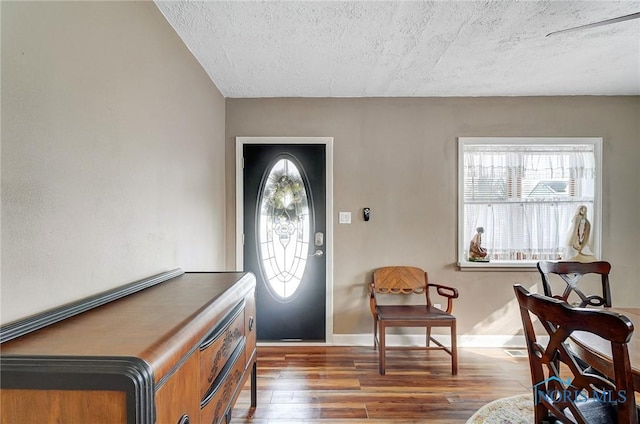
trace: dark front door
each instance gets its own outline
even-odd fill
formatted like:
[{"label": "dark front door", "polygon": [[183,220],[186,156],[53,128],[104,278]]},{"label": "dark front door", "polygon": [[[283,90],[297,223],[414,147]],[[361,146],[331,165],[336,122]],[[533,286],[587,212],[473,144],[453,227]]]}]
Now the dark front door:
[{"label": "dark front door", "polygon": [[244,182],[244,270],[253,272],[257,279],[257,336],[259,341],[325,341],[326,312],[325,205],[326,184],[325,171],[326,146],[322,144],[245,144],[243,148],[244,164],[243,178]]}]

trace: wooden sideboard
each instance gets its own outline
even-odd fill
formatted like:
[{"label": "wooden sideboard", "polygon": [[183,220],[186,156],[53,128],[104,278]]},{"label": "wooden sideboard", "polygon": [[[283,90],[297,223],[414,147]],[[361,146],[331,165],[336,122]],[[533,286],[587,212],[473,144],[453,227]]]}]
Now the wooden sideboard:
[{"label": "wooden sideboard", "polygon": [[153,423],[184,424],[229,422],[232,408],[242,388],[251,375],[251,406],[256,407],[256,362],[255,277],[250,273],[185,273],[180,270],[173,270],[4,326],[0,330],[0,422],[5,423]]}]

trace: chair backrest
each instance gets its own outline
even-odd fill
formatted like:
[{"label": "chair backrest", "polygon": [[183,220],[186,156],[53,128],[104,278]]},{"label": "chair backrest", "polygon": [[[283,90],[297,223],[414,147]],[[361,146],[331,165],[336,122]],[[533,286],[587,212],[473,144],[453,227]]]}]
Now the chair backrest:
[{"label": "chair backrest", "polygon": [[[531,294],[520,285],[515,285],[514,288],[519,305],[529,357],[532,380],[536,424],[548,420],[550,413],[557,418],[561,417],[569,422],[585,423],[592,422],[588,417],[587,411],[613,416],[612,422],[637,424],[637,414],[634,396],[633,380],[627,344],[633,334],[633,325],[629,319],[621,315],[602,309],[571,308],[566,302],[537,294]],[[568,339],[575,330],[597,335],[610,342],[613,359],[614,380],[609,380],[590,370],[579,367],[567,344]],[[537,317],[549,336],[549,340],[546,345],[537,341],[533,326],[532,315]]]},{"label": "chair backrest", "polygon": [[415,294],[425,294],[427,305],[431,306],[428,290],[427,289],[428,277],[426,272],[420,268],[407,266],[389,266],[376,269],[373,274],[373,286],[375,293],[384,294],[400,294],[404,295]]},{"label": "chair backrest", "polygon": [[[574,306],[584,307],[589,306],[598,306],[611,307],[611,296],[609,284],[609,275],[611,268],[610,262],[601,261],[587,263],[575,262],[556,262],[542,261],[537,263],[537,267],[541,275],[544,293],[547,296],[563,300],[569,303],[569,297],[573,291],[581,300]],[[583,276],[588,274],[599,274],[601,278],[602,291],[602,295],[592,294],[587,295],[579,288],[579,282]],[[551,285],[550,276],[553,274],[557,275],[563,280],[566,285],[562,294],[553,294]]]}]

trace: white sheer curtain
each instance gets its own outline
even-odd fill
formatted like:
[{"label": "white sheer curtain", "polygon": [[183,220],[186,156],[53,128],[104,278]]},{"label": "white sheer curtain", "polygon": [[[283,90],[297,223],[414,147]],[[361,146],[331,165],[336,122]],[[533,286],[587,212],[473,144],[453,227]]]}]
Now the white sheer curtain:
[{"label": "white sheer curtain", "polygon": [[592,145],[464,145],[464,238],[470,241],[478,227],[483,227],[482,244],[489,252],[491,260],[517,261],[522,260],[554,260],[562,258],[565,248],[567,232],[572,218],[580,205],[586,205],[589,219],[593,211],[595,184],[595,153]]}]

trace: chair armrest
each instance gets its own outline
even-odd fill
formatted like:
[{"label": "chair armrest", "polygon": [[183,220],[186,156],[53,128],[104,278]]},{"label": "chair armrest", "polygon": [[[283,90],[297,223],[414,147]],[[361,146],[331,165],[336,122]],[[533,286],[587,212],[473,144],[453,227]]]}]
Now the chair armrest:
[{"label": "chair armrest", "polygon": [[446,313],[451,313],[453,306],[453,299],[458,298],[459,294],[457,289],[455,288],[439,284],[429,283],[427,287],[432,287],[436,288],[437,292],[439,295],[447,298],[447,304]]},{"label": "chair armrest", "polygon": [[457,289],[452,287],[439,284],[429,283],[428,286],[430,287],[434,287],[437,289],[437,293],[442,296],[444,297],[451,298],[458,298],[459,294]]},{"label": "chair armrest", "polygon": [[370,282],[370,306],[371,312],[374,317],[376,317],[376,304],[375,291],[374,284]]}]

